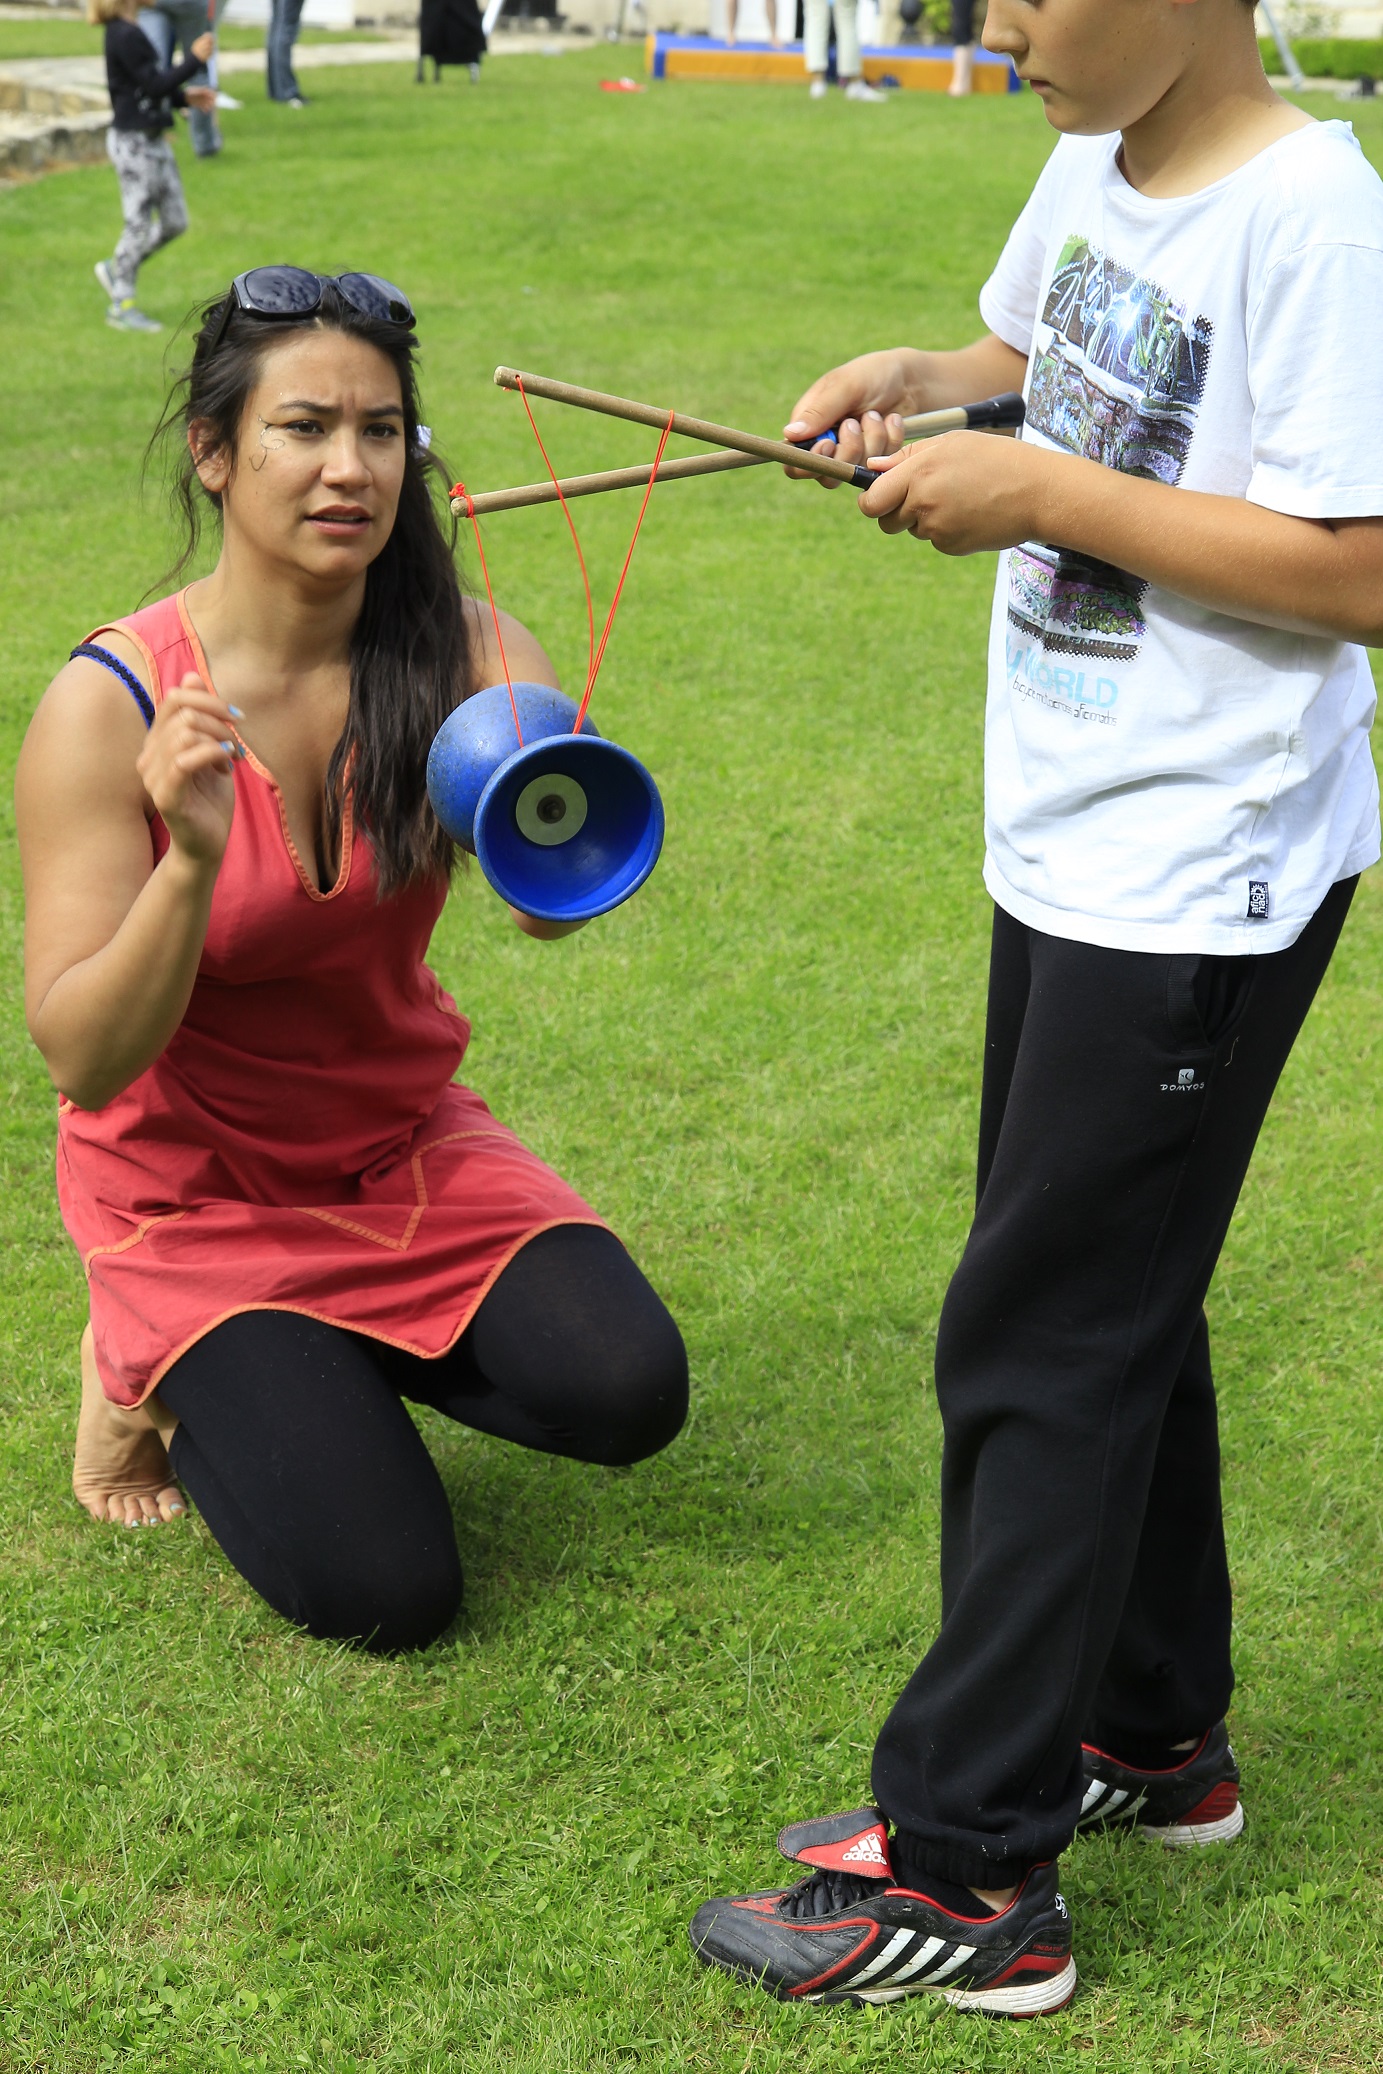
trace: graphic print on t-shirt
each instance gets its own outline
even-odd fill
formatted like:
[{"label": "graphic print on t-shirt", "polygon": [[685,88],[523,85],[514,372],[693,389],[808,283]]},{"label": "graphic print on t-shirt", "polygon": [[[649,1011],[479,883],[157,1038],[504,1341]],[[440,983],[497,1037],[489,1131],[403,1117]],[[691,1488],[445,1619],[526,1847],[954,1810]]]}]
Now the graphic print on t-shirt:
[{"label": "graphic print on t-shirt", "polygon": [[[1214,326],[1206,316],[1192,316],[1161,288],[1098,251],[1081,235],[1072,235],[1062,249],[1036,334],[1026,424],[1057,447],[1117,470],[1176,486],[1184,472],[1208,368]],[[1051,654],[1128,661],[1137,655],[1146,630],[1140,607],[1145,581],[1097,559],[1033,542],[1010,551],[1009,619],[1012,626]],[[1049,701],[1072,711],[1069,698]]]}]

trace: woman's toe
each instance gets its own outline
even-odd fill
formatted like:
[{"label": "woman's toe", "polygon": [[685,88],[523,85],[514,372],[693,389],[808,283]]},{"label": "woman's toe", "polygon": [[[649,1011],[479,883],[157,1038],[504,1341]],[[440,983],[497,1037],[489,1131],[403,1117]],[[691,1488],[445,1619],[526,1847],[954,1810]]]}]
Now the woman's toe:
[{"label": "woman's toe", "polygon": [[171,1522],[185,1515],[187,1509],[184,1497],[179,1487],[171,1484],[158,1493],[156,1504],[161,1519],[166,1522]]}]

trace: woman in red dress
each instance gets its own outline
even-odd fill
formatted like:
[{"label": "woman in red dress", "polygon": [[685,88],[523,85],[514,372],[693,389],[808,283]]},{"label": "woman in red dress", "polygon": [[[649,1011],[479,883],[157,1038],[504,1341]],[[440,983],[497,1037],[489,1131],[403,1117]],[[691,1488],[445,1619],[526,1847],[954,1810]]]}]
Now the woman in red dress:
[{"label": "woman in red dress", "polygon": [[[192,551],[205,505],[217,513],[222,551],[211,576],[92,635],[54,680],[34,717],[20,761],[17,798],[27,897],[26,1000],[29,1027],[59,1090],[58,1187],[65,1224],[84,1261],[91,1296],[73,1488],[96,1518],[151,1525],[179,1515],[185,1486],[233,1565],[274,1608],[315,1634],[392,1650],[430,1642],[454,1617],[462,1584],[449,1504],[404,1399],[520,1444],[607,1465],[635,1462],[668,1444],[686,1416],[687,1362],[677,1326],[621,1245],[579,1196],[455,1081],[469,1027],[423,961],[455,858],[424,792],[431,735],[461,699],[504,675],[494,634],[461,593],[433,495],[446,481],[419,428],[413,315],[403,293],[372,277],[265,267],[243,276],[203,314],[190,372],[164,420],[186,436],[178,488]],[[504,642],[514,677],[556,682],[540,644],[509,620]],[[533,937],[567,933],[516,914]]]}]

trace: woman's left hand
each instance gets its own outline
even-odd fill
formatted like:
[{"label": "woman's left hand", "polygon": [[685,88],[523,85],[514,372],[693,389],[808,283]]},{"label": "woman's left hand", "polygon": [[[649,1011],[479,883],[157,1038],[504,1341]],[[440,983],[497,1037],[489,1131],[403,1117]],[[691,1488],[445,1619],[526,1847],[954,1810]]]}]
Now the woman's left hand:
[{"label": "woman's left hand", "polygon": [[961,431],[923,442],[874,463],[881,479],[858,498],[859,510],[888,534],[907,532],[952,556],[1005,548],[1044,534],[1044,514],[1053,456],[1035,446],[985,433]]},{"label": "woman's left hand", "polygon": [[546,921],[531,916],[511,905],[510,911],[517,926],[524,933],[538,940],[556,940],[570,935],[587,925],[584,920],[563,923]]}]

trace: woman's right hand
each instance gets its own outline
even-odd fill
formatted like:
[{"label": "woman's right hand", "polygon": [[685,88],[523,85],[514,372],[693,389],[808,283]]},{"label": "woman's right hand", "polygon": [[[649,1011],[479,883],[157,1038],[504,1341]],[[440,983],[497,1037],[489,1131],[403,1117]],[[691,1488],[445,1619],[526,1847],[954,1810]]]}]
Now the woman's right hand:
[{"label": "woman's right hand", "polygon": [[[836,454],[841,460],[857,464],[874,456],[894,453],[903,445],[903,414],[923,407],[921,353],[901,348],[862,355],[822,376],[800,398],[782,435],[791,442],[814,441],[813,451]],[[807,472],[786,468],[785,474],[801,480]],[[837,482],[818,477],[824,489],[839,488]],[[820,437],[832,426],[838,429],[835,440]]]},{"label": "woman's right hand", "polygon": [[225,852],[234,813],[233,763],[245,753],[234,737],[235,710],[208,689],[198,675],[189,673],[178,687],[165,694],[135,766],[151,801],[167,828],[173,848],[189,861],[216,871]]},{"label": "woman's right hand", "polygon": [[209,61],[215,52],[216,40],[215,34],[208,30],[194,40],[189,47],[190,54],[204,64]]}]

